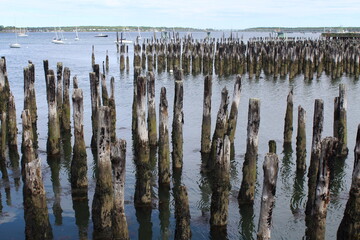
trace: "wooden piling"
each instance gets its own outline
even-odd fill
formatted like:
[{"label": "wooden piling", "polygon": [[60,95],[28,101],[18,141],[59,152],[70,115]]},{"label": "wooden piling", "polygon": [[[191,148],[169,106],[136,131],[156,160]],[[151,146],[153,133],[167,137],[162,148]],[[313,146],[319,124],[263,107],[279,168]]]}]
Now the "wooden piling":
[{"label": "wooden piling", "polygon": [[106,52],[105,67],[105,73],[108,74],[109,72],[109,60],[108,49]]},{"label": "wooden piling", "polygon": [[184,94],[183,89],[183,73],[181,69],[176,69],[174,74],[175,76],[175,85],[174,108],[173,112],[172,135],[172,144],[173,148],[172,155],[173,168],[182,168],[183,164],[183,125],[184,121],[183,108],[183,98]]},{"label": "wooden piling", "polygon": [[48,91],[49,95],[48,112],[48,133],[47,150],[49,155],[56,155],[60,154],[60,125],[58,111],[57,107],[56,90],[55,77],[49,70],[49,75],[47,76],[48,80]]},{"label": "wooden piling", "polygon": [[251,98],[249,101],[248,119],[247,132],[247,144],[244,164],[243,167],[243,177],[238,197],[239,204],[250,204],[254,201],[256,178],[256,166],[258,151],[258,137],[260,122],[260,99]]},{"label": "wooden piling", "polygon": [[278,156],[274,153],[267,153],[264,160],[263,169],[264,173],[263,190],[261,200],[261,204],[259,220],[257,238],[259,240],[269,240],[271,237],[272,213],[275,205],[275,201],[276,185],[279,167],[279,163]]},{"label": "wooden piling", "polygon": [[8,129],[8,141],[9,153],[10,159],[15,161],[18,162],[19,158],[18,148],[17,144],[18,144],[17,138],[18,128],[17,130],[16,111],[15,102],[13,94],[10,92],[8,103],[7,125]]},{"label": "wooden piling", "polygon": [[157,134],[156,117],[155,96],[155,77],[153,72],[148,72],[147,77],[147,95],[148,115],[147,122],[149,138],[149,144],[152,148],[153,147],[157,145]]},{"label": "wooden piling", "polygon": [[114,182],[114,200],[113,221],[112,223],[113,239],[129,239],[128,225],[127,224],[124,207],[125,183],[125,174],[126,152],[126,140],[117,139],[111,146],[111,158]]},{"label": "wooden piling", "polygon": [[108,105],[110,109],[111,124],[110,127],[111,142],[114,143],[116,140],[116,113],[115,94],[115,88],[114,83],[115,85],[115,81],[114,77],[111,77],[110,82],[110,97],[108,101]]},{"label": "wooden piling", "polygon": [[168,121],[168,102],[166,96],[166,88],[162,86],[160,95],[159,114],[159,138],[158,155],[158,159],[159,185],[166,185],[170,184],[170,153],[169,144]]},{"label": "wooden piling", "polygon": [[268,144],[269,146],[269,153],[275,153],[276,155],[276,144],[275,140],[270,140]]},{"label": "wooden piling", "polygon": [[92,112],[91,116],[92,124],[92,134],[91,145],[92,149],[96,149],[97,147],[97,140],[98,118],[97,116],[98,110],[101,105],[100,99],[99,82],[99,65],[95,64],[93,67],[94,72],[89,73],[90,84],[91,104]]},{"label": "wooden piling", "polygon": [[106,106],[99,107],[98,118],[98,127],[97,148],[98,160],[97,164],[98,172],[94,196],[92,204],[92,218],[94,227],[93,238],[96,239],[112,239],[112,217],[114,201],[114,192],[112,178],[110,143],[110,109]]},{"label": "wooden piling", "polygon": [[137,115],[136,122],[136,141],[135,145],[136,147],[136,153],[138,156],[138,162],[148,163],[149,159],[149,142],[148,131],[146,123],[146,96],[146,78],[143,76],[139,76],[137,80],[136,92],[136,117]]},{"label": "wooden piling", "polygon": [[344,84],[339,84],[339,96],[335,98],[334,103],[334,125],[333,132],[334,130],[333,136],[336,137],[339,141],[338,157],[342,158],[346,158],[347,154],[348,154],[347,141],[347,101],[346,88]]},{"label": "wooden piling", "polygon": [[284,132],[284,145],[288,145],[291,144],[292,140],[293,124],[293,89],[291,89],[287,97],[287,105],[285,117]]},{"label": "wooden piling", "polygon": [[109,106],[109,95],[107,89],[106,76],[104,74],[100,74],[101,76],[101,87],[102,91],[101,89],[102,97],[102,105],[105,106]]},{"label": "wooden piling", "polygon": [[354,150],[354,166],[352,176],[352,181],[348,200],[345,209],[344,216],[341,222],[337,232],[337,239],[349,239],[347,240],[356,239],[360,239],[360,196],[359,192],[360,186],[360,160],[359,162],[360,156],[360,124],[358,126],[355,149]]},{"label": "wooden piling", "polygon": [[213,182],[212,187],[212,191],[210,213],[210,226],[213,228],[222,227],[226,227],[228,220],[228,207],[229,201],[230,179],[230,150],[231,142],[229,136],[225,135],[223,139],[217,138],[217,155],[214,172],[213,178],[217,180]]},{"label": "wooden piling", "polygon": [[63,79],[62,81],[63,75],[63,64],[62,62],[58,62],[57,64],[56,79],[55,87],[56,95],[57,112],[60,124],[61,122],[62,124],[62,114],[63,96]]},{"label": "wooden piling", "polygon": [[241,76],[237,74],[236,79],[234,86],[233,98],[232,100],[230,112],[228,120],[228,133],[231,144],[234,144],[235,135],[237,122],[238,112],[238,107],[240,102],[241,84]]},{"label": "wooden piling", "polygon": [[[32,127],[32,133],[34,134],[33,139],[33,146],[36,150],[38,147],[37,124],[37,110],[36,97],[34,84],[35,82],[35,68],[33,64],[29,63],[27,67],[23,70],[24,76],[24,110],[29,109],[31,115]],[[47,85],[47,97],[48,95],[48,83]],[[46,82],[48,82],[47,77],[46,75]]]},{"label": "wooden piling", "polygon": [[61,122],[62,120],[61,129],[62,127],[62,132],[67,133],[68,133],[71,131],[70,110],[70,99],[69,95],[70,81],[70,71],[68,67],[65,67],[63,73],[63,94],[62,115]]},{"label": "wooden piling", "polygon": [[211,146],[210,155],[207,163],[207,167],[209,171],[212,171],[215,165],[216,157],[216,142],[218,138],[222,139],[224,136],[227,130],[227,124],[228,104],[229,104],[228,93],[226,87],[224,87],[221,93],[221,101],[217,116],[216,124],[212,139]]},{"label": "wooden piling", "polygon": [[306,170],[306,130],[305,126],[306,120],[306,111],[299,104],[298,111],[298,126],[297,130],[296,147],[296,168],[298,172],[300,172],[304,173]]},{"label": "wooden piling", "polygon": [[315,198],[312,204],[311,215],[310,219],[307,224],[306,236],[310,239],[324,239],[325,235],[326,221],[327,209],[330,199],[329,183],[330,181],[330,171],[329,164],[333,161],[335,161],[336,154],[338,146],[338,142],[336,138],[331,137],[327,137],[321,141],[321,153],[319,167],[316,184],[316,189]]},{"label": "wooden piling", "polygon": [[306,206],[306,210],[305,212],[308,217],[311,213],[312,204],[314,201],[316,189],[316,182],[318,171],[321,151],[321,138],[323,129],[324,111],[324,102],[320,99],[316,99],[314,106],[313,127],[313,131],[311,151],[310,164],[308,172],[308,198]]},{"label": "wooden piling", "polygon": [[45,190],[42,179],[41,162],[39,158],[37,158],[36,150],[33,145],[33,137],[34,135],[32,127],[33,123],[31,117],[31,111],[27,109],[22,112],[22,123],[23,127],[22,142],[22,150],[23,178],[24,184],[23,188],[24,206],[25,230],[26,239],[53,239],[52,229],[50,224],[47,207]]},{"label": "wooden piling", "polygon": [[211,148],[211,106],[212,86],[212,77],[211,75],[207,75],[204,80],[204,90],[203,111],[202,125],[201,138],[201,152],[202,154],[206,154],[210,152]]},{"label": "wooden piling", "polygon": [[7,124],[7,114],[6,112],[2,112],[0,117],[1,122],[0,133],[0,168],[2,175],[2,179],[6,182],[4,183],[9,183],[9,178],[6,163],[6,148]]},{"label": "wooden piling", "polygon": [[86,147],[84,139],[84,130],[83,119],[84,115],[83,98],[83,93],[82,89],[75,88],[72,95],[73,107],[74,134],[74,139],[73,156],[71,164],[71,185],[73,192],[81,192],[79,193],[87,192],[88,185],[87,172],[87,158]]}]

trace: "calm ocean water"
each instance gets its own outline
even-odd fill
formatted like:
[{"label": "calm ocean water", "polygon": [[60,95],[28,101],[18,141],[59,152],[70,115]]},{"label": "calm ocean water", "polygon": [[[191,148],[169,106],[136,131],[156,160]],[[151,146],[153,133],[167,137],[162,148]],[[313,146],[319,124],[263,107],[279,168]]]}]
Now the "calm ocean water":
[{"label": "calm ocean water", "polygon": [[[260,206],[263,176],[262,166],[264,157],[268,150],[268,140],[276,139],[280,164],[275,207],[273,214],[272,239],[301,239],[305,233],[305,215],[304,210],[307,198],[307,177],[296,179],[295,152],[297,117],[297,106],[301,105],[307,112],[306,122],[307,144],[307,166],[309,166],[314,100],[318,98],[324,99],[324,126],[323,137],[332,135],[334,99],[338,94],[338,83],[346,84],[348,91],[348,139],[349,155],[334,181],[331,190],[331,197],[327,216],[326,239],[335,239],[337,229],[342,218],[350,187],[354,156],[353,151],[360,110],[359,82],[352,77],[343,75],[341,79],[333,80],[323,73],[322,78],[304,82],[302,75],[292,80],[262,76],[258,79],[248,79],[248,75],[243,77],[235,145],[235,158],[231,164],[231,187],[227,233],[229,239],[250,239],[256,237]],[[158,207],[157,166],[153,172],[154,207],[149,218],[136,212],[133,203],[135,184],[135,167],[133,160],[131,129],[131,112],[133,88],[133,68],[129,74],[120,74],[119,65],[115,44],[116,33],[109,33],[109,38],[95,38],[96,33],[79,33],[80,41],[74,41],[75,33],[64,33],[66,40],[64,45],[57,45],[50,43],[55,33],[30,33],[28,38],[17,38],[23,48],[17,49],[9,49],[9,44],[15,42],[15,35],[11,33],[0,33],[0,56],[6,56],[7,68],[11,89],[15,97],[17,110],[18,140],[20,146],[22,129],[20,115],[23,108],[23,68],[27,66],[29,60],[35,64],[36,78],[35,82],[38,113],[39,154],[42,161],[42,170],[49,212],[50,221],[55,239],[78,239],[79,232],[72,201],[69,177],[70,158],[63,155],[58,169],[49,167],[46,154],[47,128],[47,106],[43,64],[43,60],[49,60],[49,68],[56,70],[56,62],[63,62],[64,67],[70,67],[72,77],[77,74],[80,88],[84,90],[84,113],[85,141],[88,147],[91,141],[91,110],[89,76],[91,69],[91,45],[95,46],[96,63],[102,64],[108,50],[110,61],[110,76],[115,76],[115,90],[117,118],[117,136],[126,140],[128,144],[127,153],[125,197],[125,210],[131,239],[138,239],[139,231],[147,231],[147,239],[162,239],[160,227],[164,220],[160,219]],[[203,75],[195,76],[184,76],[184,164],[182,180],[188,191],[193,239],[210,239],[210,210],[211,192],[206,180],[200,173],[201,158],[200,147],[203,92]],[[259,137],[259,150],[255,202],[252,211],[239,210],[237,196],[242,178],[242,168],[246,147],[246,131],[249,98],[261,98],[261,119]],[[9,168],[11,183],[10,192],[6,192],[1,181],[1,201],[3,208],[0,217],[0,239],[25,239],[25,232],[22,185],[16,187]],[[293,152],[289,157],[282,154],[282,143],[287,94],[292,86],[294,90],[294,115]],[[234,76],[218,78],[214,75],[213,80],[212,113],[212,131],[214,127],[216,114],[220,103],[220,92],[225,85],[232,96]],[[166,86],[169,104],[169,122],[172,122],[174,83],[172,74],[156,74],[156,105],[158,110],[160,88]],[[88,148],[89,209],[91,214],[91,206],[95,185],[93,155]],[[171,195],[169,225],[168,239],[173,239],[175,226],[173,197]],[[244,33],[237,34],[245,40],[255,36],[268,37],[269,33]],[[84,225],[88,230],[88,238],[92,237],[92,222],[90,216]],[[293,36],[317,38],[320,34],[310,34],[294,33],[287,36]],[[53,209],[54,205],[61,207],[62,212],[55,217]],[[138,33],[126,33],[125,38],[134,40]],[[129,45],[130,66],[132,67],[133,47]],[[194,38],[204,38],[206,33],[193,33]],[[142,38],[151,37],[154,33],[142,33]],[[222,32],[212,33],[212,37],[222,37]]]}]

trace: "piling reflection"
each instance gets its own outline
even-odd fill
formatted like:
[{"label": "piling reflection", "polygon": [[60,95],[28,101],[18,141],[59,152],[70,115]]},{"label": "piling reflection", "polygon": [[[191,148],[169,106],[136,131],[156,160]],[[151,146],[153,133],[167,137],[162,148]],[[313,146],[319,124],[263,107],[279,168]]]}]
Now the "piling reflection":
[{"label": "piling reflection", "polygon": [[294,181],[293,191],[290,202],[290,208],[293,215],[297,215],[301,213],[299,212],[302,212],[304,208],[304,204],[303,200],[306,199],[306,195],[304,191],[305,176],[304,172],[300,171],[297,171],[296,174]]},{"label": "piling reflection", "polygon": [[62,146],[62,159],[61,163],[65,170],[68,176],[68,181],[71,182],[71,166],[72,154],[71,137],[71,132],[69,131],[63,131],[61,136]]},{"label": "piling reflection", "polygon": [[280,168],[280,171],[281,179],[283,183],[286,188],[290,188],[289,183],[289,179],[291,179],[292,173],[291,168],[292,170],[293,161],[292,163],[293,156],[292,158],[293,151],[291,143],[284,143],[283,148],[283,155],[282,164]]},{"label": "piling reflection", "polygon": [[63,211],[61,207],[61,190],[60,177],[59,177],[61,165],[60,164],[61,159],[60,156],[48,156],[47,161],[51,171],[51,178],[54,195],[53,211],[55,218],[55,225],[62,225],[62,213]]},{"label": "piling reflection", "polygon": [[77,193],[76,189],[72,189],[73,192],[72,197],[73,208],[75,213],[75,222],[78,228],[79,235],[79,239],[82,240],[88,239],[88,229],[90,213],[89,211],[88,198],[87,192],[82,191]]},{"label": "piling reflection", "polygon": [[161,239],[165,240],[166,239],[170,239],[171,235],[170,222],[170,214],[171,216],[170,209],[170,185],[160,184],[159,187],[158,197],[159,201],[158,205],[159,209],[160,228],[161,230]]},{"label": "piling reflection", "polygon": [[136,211],[136,218],[139,224],[138,235],[138,239],[149,240],[153,239],[152,238],[152,223],[151,218],[152,210],[151,206],[146,206],[141,207],[135,207]]},{"label": "piling reflection", "polygon": [[241,204],[243,205],[239,205],[239,210],[241,218],[239,224],[240,234],[243,238],[247,240],[251,240],[254,239],[254,235],[256,232],[254,221],[254,216],[255,218],[253,204]]}]

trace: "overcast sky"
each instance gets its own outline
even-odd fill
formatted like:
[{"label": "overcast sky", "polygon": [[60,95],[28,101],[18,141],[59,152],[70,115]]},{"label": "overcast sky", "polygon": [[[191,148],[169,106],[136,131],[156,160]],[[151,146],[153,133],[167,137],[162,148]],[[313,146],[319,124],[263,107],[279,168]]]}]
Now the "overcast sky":
[{"label": "overcast sky", "polygon": [[360,25],[360,0],[354,0],[180,0],[50,0],[0,0],[0,25],[21,27],[52,26],[83,26],[87,25],[130,26],[155,26],[178,27],[210,28],[221,29],[242,29],[252,27],[305,27],[318,26],[322,27],[339,26],[347,27]]}]

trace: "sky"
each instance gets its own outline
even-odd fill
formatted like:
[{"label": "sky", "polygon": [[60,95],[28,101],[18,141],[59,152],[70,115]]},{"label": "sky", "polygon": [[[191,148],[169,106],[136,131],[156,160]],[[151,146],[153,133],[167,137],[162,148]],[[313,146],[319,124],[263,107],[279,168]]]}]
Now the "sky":
[{"label": "sky", "polygon": [[70,26],[120,26],[181,27],[225,29],[242,29],[254,27],[352,27],[360,26],[360,0],[354,0],[47,0],[0,0],[0,25],[8,26],[27,27]]}]

